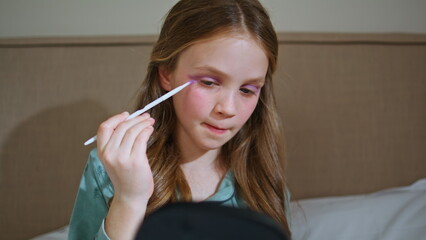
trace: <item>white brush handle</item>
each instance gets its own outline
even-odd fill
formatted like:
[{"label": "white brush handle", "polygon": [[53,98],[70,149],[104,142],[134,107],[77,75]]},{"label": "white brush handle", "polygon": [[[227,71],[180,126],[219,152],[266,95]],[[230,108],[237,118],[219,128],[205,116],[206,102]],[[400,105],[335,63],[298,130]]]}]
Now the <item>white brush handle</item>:
[{"label": "white brush handle", "polygon": [[[154,107],[160,103],[174,95],[195,81],[191,80],[180,86],[179,86],[160,97],[148,104],[143,108],[139,110],[136,111],[127,117],[126,121],[134,118],[140,115]],[[95,136],[86,141],[84,144],[86,146],[96,141],[97,137]]]}]

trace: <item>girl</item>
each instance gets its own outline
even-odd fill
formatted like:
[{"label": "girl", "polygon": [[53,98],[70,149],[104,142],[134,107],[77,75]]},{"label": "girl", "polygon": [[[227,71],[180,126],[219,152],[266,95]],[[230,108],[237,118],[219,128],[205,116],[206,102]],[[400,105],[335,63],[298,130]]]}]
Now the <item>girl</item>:
[{"label": "girl", "polygon": [[275,70],[278,51],[277,37],[266,11],[257,0],[180,0],[170,11],[163,25],[158,41],[154,47],[145,80],[142,86],[138,109],[176,87],[191,80],[195,81],[173,97],[152,109],[150,114],[144,114],[126,122],[127,112],[112,117],[101,124],[98,130],[97,148],[91,152],[80,186],[70,223],[69,239],[131,239],[146,215],[167,203],[179,201],[216,201],[224,205],[247,208],[267,214],[280,223],[285,230],[289,232],[286,215],[288,202],[283,173],[279,122],[272,90],[272,74]]}]

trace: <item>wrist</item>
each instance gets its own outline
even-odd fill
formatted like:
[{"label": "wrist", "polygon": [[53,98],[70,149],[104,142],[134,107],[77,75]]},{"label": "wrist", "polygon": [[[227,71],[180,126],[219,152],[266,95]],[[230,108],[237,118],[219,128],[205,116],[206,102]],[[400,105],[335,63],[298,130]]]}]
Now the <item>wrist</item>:
[{"label": "wrist", "polygon": [[114,198],[112,199],[111,206],[115,205],[116,206],[121,208],[122,209],[128,209],[134,211],[142,210],[145,212],[148,202],[149,199],[144,198],[126,197],[119,195],[114,195]]},{"label": "wrist", "polygon": [[110,208],[106,217],[105,226],[105,230],[110,239],[133,239],[134,235],[135,235],[138,228],[143,221],[146,211],[147,205],[147,201],[134,199],[122,198],[118,196],[114,196]]}]

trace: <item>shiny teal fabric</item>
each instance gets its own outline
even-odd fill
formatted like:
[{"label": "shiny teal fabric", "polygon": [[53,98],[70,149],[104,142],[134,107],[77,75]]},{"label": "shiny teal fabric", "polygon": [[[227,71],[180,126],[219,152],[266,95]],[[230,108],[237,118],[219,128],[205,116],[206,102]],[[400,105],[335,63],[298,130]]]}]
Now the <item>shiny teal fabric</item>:
[{"label": "shiny teal fabric", "polygon": [[[98,157],[96,149],[93,149],[90,153],[80,184],[70,222],[68,240],[75,240],[96,239],[100,240],[109,239],[104,230],[103,223],[108,211],[108,203],[114,194],[113,186],[101,162]],[[246,207],[245,202],[235,194],[235,190],[234,177],[232,173],[228,172],[222,181],[217,192],[205,201],[214,201],[224,205],[238,207]]]}]

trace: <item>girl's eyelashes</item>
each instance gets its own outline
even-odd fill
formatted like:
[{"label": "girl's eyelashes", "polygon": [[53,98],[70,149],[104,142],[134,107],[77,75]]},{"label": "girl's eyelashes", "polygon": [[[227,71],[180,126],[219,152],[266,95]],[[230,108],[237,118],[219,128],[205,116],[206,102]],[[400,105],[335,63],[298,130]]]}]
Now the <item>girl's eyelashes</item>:
[{"label": "girl's eyelashes", "polygon": [[[212,87],[219,86],[221,85],[221,81],[213,77],[203,76],[190,76],[190,79],[192,79],[199,83],[201,86],[208,87]],[[256,95],[260,92],[261,86],[259,86],[251,84],[245,84],[240,87],[239,90],[242,94],[247,96],[252,95]]]},{"label": "girl's eyelashes", "polygon": [[216,82],[212,80],[209,80],[202,79],[198,80],[202,85],[210,87],[211,86],[217,85],[217,82]]},{"label": "girl's eyelashes", "polygon": [[191,76],[190,78],[196,81],[200,84],[204,86],[211,87],[217,85],[219,85],[219,81],[216,79],[211,77],[201,76]]},{"label": "girl's eyelashes", "polygon": [[240,91],[245,94],[254,94],[254,91],[251,90],[247,88],[240,88]]},{"label": "girl's eyelashes", "polygon": [[253,85],[244,85],[244,86],[240,88],[240,91],[244,94],[248,95],[255,94],[257,95],[259,93],[260,89],[260,87]]}]

